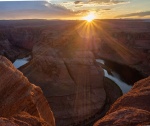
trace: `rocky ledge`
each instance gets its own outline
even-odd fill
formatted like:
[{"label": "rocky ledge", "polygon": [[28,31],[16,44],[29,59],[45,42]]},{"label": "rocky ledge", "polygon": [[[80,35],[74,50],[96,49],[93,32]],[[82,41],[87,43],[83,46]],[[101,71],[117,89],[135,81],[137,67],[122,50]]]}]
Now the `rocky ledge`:
[{"label": "rocky ledge", "polygon": [[150,125],[150,106],[149,108],[150,102],[150,77],[147,78],[142,80],[141,80],[135,83],[133,87],[130,92],[121,97],[112,105],[110,109],[104,117],[97,122],[96,122],[94,126],[123,126],[121,125],[128,126],[133,126]]},{"label": "rocky ledge", "polygon": [[47,101],[44,96],[41,89],[33,84],[30,83],[26,77],[24,77],[22,73],[13,66],[11,62],[4,57],[0,55],[0,79],[1,77],[0,84],[0,125],[3,126],[9,125],[10,126],[17,126],[19,125],[26,126],[30,125],[35,126],[39,125],[40,126],[54,126],[55,124],[53,114],[49,106]]}]

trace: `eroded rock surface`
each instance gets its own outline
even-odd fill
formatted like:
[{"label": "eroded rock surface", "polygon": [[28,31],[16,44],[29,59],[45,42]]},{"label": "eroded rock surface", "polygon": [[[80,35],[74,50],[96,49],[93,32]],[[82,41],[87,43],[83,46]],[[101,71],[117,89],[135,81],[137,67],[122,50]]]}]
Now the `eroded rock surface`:
[{"label": "eroded rock surface", "polygon": [[150,106],[150,100],[147,99],[150,99],[150,77],[147,78],[142,80],[141,80],[135,83],[131,91],[119,98],[111,107],[107,114],[101,119],[97,122],[96,122],[94,126],[104,126],[109,125],[120,126],[124,125],[126,126],[143,125],[149,125],[150,123],[150,109],[149,104]]},{"label": "eroded rock surface", "polygon": [[41,87],[54,113],[56,120],[56,124],[59,126],[75,125],[87,119],[87,120],[92,116],[93,116],[103,108],[106,99],[106,95],[103,84],[103,71],[98,70],[94,62],[94,54],[90,51],[86,51],[76,50],[72,52],[71,57],[69,57],[59,53],[57,50],[41,43],[39,43],[33,47],[33,59],[29,64],[25,66],[20,69],[27,77],[31,82],[36,84]]},{"label": "eroded rock surface", "polygon": [[30,114],[25,112],[21,112],[21,113],[14,115],[13,116],[8,118],[0,117],[0,125],[3,126],[50,126],[49,124],[42,119],[35,116],[31,116]]},{"label": "eroded rock surface", "polygon": [[[41,89],[38,87],[30,83],[27,78],[23,76],[23,75],[20,71],[15,68],[9,60],[2,56],[0,56],[0,99],[0,114],[2,125],[7,125],[7,122],[9,126],[9,123],[16,123],[13,119],[13,121],[9,119],[10,118],[15,115],[19,114],[19,116],[15,116],[16,120],[21,120],[22,123],[28,121],[26,122],[30,124],[28,125],[32,125],[32,121],[35,125],[36,123],[42,126],[45,126],[45,124],[50,126],[54,126],[55,124],[53,114],[49,106],[47,101],[44,96]],[[26,112],[28,114],[20,114],[22,112]],[[42,121],[46,123],[44,124],[42,124],[40,120],[44,120]],[[7,119],[3,119],[5,118],[9,118]],[[9,122],[8,119],[10,120]]]}]

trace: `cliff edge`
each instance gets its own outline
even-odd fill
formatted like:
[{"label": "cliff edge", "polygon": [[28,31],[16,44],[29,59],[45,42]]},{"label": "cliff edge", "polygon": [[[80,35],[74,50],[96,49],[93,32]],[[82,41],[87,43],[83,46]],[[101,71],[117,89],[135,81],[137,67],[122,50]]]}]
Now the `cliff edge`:
[{"label": "cliff edge", "polygon": [[53,114],[50,108],[46,99],[43,94],[42,90],[38,87],[33,84],[31,84],[25,76],[18,70],[13,66],[11,62],[4,57],[0,56],[0,104],[0,125],[3,126],[9,125],[16,126],[21,125],[26,126],[30,125],[35,126],[39,125],[40,126],[54,126],[55,124]]},{"label": "cliff edge", "polygon": [[137,126],[146,125],[150,125],[150,99],[150,75],[148,78],[141,80],[135,83],[131,91],[119,98],[111,107],[107,114],[101,119],[94,124],[94,126],[110,126],[108,125],[115,126],[123,126],[121,125],[128,126]]}]

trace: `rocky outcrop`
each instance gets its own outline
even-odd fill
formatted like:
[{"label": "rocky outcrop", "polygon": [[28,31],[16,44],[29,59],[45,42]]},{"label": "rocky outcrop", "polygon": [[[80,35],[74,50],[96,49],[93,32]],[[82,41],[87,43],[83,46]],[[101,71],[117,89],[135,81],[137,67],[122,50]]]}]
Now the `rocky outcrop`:
[{"label": "rocky outcrop", "polygon": [[143,125],[150,125],[150,109],[149,104],[150,106],[150,101],[148,100],[150,97],[150,77],[147,78],[142,80],[141,80],[135,83],[131,91],[126,94],[118,99],[111,107],[107,114],[101,119],[97,122],[96,122],[94,126],[104,126],[109,125],[120,126],[124,125],[126,126]]},{"label": "rocky outcrop", "polygon": [[[0,99],[0,121],[2,125],[11,124],[17,125],[19,123],[25,123],[24,125],[30,124],[30,125],[34,124],[35,125],[37,124],[43,126],[47,125],[52,126],[56,125],[55,124],[53,114],[49,106],[47,101],[44,96],[41,89],[38,87],[30,83],[27,78],[23,76],[23,74],[14,67],[11,62],[4,57],[0,55]],[[26,114],[25,114],[21,112],[26,112]]]},{"label": "rocky outcrop", "polygon": [[65,53],[61,53],[56,49],[52,48],[48,46],[50,44],[37,43],[33,48],[33,58],[31,62],[20,69],[24,74],[32,83],[36,83],[36,85],[40,86],[52,109],[53,110],[57,125],[60,126],[77,125],[90,118],[96,114],[97,112],[101,111],[105,103],[106,99],[106,95],[103,84],[103,70],[101,69],[98,70],[94,62],[94,54],[90,51],[74,49],[76,50],[71,52],[73,53],[66,56]]}]

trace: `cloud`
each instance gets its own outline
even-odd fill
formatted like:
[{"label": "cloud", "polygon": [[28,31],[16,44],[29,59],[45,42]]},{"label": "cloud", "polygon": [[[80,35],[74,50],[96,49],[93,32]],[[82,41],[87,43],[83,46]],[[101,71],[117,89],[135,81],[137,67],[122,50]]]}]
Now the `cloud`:
[{"label": "cloud", "polygon": [[136,17],[141,17],[150,16],[150,11],[146,11],[144,12],[140,12],[127,14],[119,15],[115,17],[117,18],[129,17],[138,16]]},{"label": "cloud", "polygon": [[78,15],[88,14],[89,12],[89,10],[77,10],[79,11],[73,12]]},{"label": "cloud", "polygon": [[129,0],[90,0],[90,2],[94,2],[100,4],[104,4],[108,5],[109,3],[109,5],[118,4],[122,4],[129,3]]},{"label": "cloud", "polygon": [[77,4],[81,3],[81,1],[76,1],[73,3]]},{"label": "cloud", "polygon": [[105,8],[107,9],[101,9],[107,11],[112,10],[109,8]]},{"label": "cloud", "polygon": [[40,18],[42,19],[55,18],[59,18],[64,17],[62,18],[71,17],[75,17],[77,13],[60,5],[53,4],[49,2],[45,1],[28,1],[12,2],[8,1],[6,2],[0,2],[0,19],[23,19],[21,18],[27,19],[31,18],[40,19]]}]

